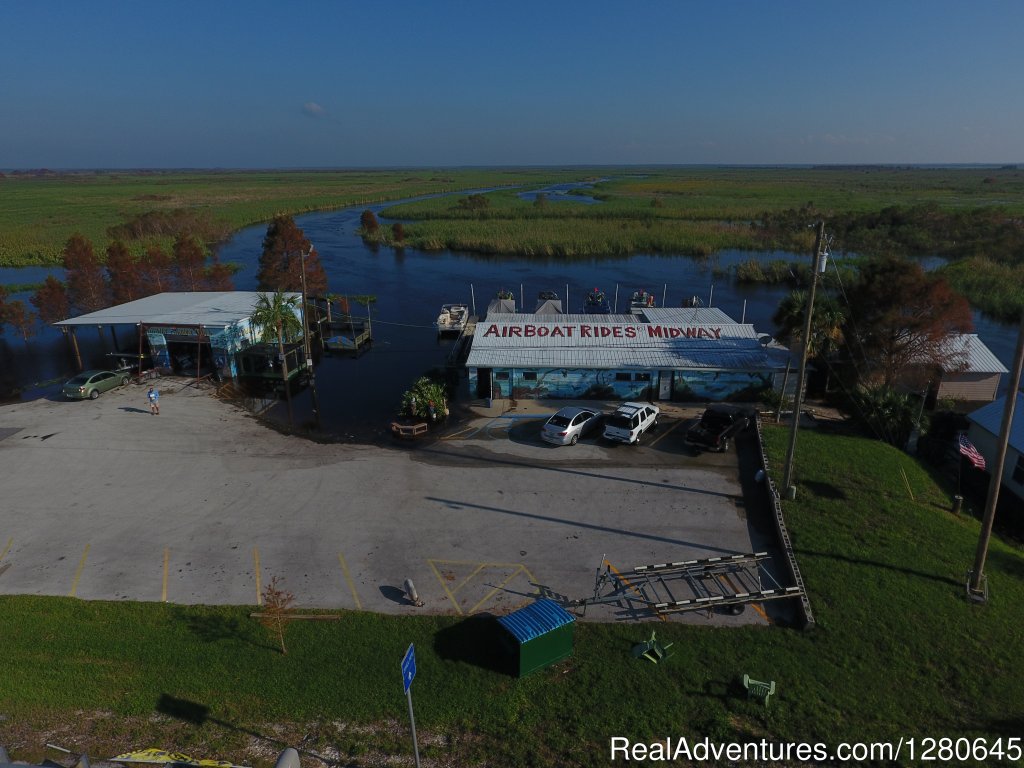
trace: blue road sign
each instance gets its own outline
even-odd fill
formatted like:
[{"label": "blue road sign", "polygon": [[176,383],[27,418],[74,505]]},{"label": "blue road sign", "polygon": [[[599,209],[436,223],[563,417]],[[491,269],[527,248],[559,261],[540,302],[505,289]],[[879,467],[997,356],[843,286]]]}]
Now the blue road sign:
[{"label": "blue road sign", "polygon": [[416,664],[414,648],[414,644],[411,643],[401,663],[401,669],[404,687],[404,692],[408,693],[413,680],[416,674]]}]

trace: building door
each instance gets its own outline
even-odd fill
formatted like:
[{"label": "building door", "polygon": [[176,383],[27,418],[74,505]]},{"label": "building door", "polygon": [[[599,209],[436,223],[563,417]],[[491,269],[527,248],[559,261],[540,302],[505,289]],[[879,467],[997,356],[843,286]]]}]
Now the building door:
[{"label": "building door", "polygon": [[479,368],[477,371],[477,389],[476,398],[490,398],[492,390],[492,369],[488,368]]},{"label": "building door", "polygon": [[671,399],[672,387],[672,371],[659,371],[659,400],[667,401]]}]

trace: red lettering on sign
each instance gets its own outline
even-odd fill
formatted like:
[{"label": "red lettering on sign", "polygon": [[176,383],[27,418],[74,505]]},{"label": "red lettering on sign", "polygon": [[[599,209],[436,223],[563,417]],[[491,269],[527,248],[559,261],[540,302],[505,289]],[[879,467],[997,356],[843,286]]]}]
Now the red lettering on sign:
[{"label": "red lettering on sign", "polygon": [[662,326],[648,326],[647,329],[649,338],[658,337],[662,337]]},{"label": "red lettering on sign", "polygon": [[719,339],[720,337],[721,332],[721,328],[719,327],[717,328],[711,329],[714,335],[714,338]]},{"label": "red lettering on sign", "polygon": [[498,336],[499,332],[496,324],[491,324],[488,328],[483,337],[494,336]]},{"label": "red lettering on sign", "polygon": [[587,337],[591,337],[591,326],[585,325],[580,325],[580,337],[583,338]]},{"label": "red lettering on sign", "polygon": [[637,335],[637,330],[635,326],[628,326],[625,330],[626,338],[635,338]]},{"label": "red lettering on sign", "polygon": [[665,329],[669,332],[669,335],[673,338],[677,338],[683,335],[683,331],[678,328]]},{"label": "red lettering on sign", "polygon": [[551,330],[548,326],[539,326],[537,329],[537,335],[540,337],[546,337],[550,334]]},{"label": "red lettering on sign", "polygon": [[554,326],[551,330],[550,336],[554,337],[563,337],[565,335],[560,327]]},{"label": "red lettering on sign", "polygon": [[613,332],[612,336],[620,338],[623,336],[623,330],[621,326],[616,326],[612,328]]},{"label": "red lettering on sign", "polygon": [[508,328],[509,334],[508,332],[509,337],[522,337],[522,328],[515,326],[513,326]]},{"label": "red lettering on sign", "polygon": [[532,337],[536,335],[536,330],[535,326],[531,325],[526,325],[524,328],[524,336],[528,338]]},{"label": "red lettering on sign", "polygon": [[571,338],[573,337],[573,333],[574,327],[572,326],[566,326],[565,329],[567,337]]}]

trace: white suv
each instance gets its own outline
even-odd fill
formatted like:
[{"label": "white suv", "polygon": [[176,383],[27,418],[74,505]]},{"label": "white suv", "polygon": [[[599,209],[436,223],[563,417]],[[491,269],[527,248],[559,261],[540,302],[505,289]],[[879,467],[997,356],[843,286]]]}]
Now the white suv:
[{"label": "white suv", "polygon": [[608,417],[603,435],[605,439],[630,444],[636,444],[645,432],[657,426],[660,411],[658,407],[648,404],[632,402],[628,402],[621,405],[612,415]]}]

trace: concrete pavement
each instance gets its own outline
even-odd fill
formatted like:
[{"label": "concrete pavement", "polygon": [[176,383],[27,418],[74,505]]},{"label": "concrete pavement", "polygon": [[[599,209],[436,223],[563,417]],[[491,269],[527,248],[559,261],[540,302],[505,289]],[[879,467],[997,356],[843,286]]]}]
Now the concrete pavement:
[{"label": "concrete pavement", "polygon": [[[686,411],[666,407],[662,426],[642,447],[608,446],[589,439],[574,447],[553,448],[536,439],[549,406],[531,402],[510,410],[500,401],[425,446],[385,448],[317,443],[277,433],[190,382],[163,380],[160,417],[148,414],[144,387],[131,384],[90,401],[39,400],[0,407],[0,465],[4,467],[3,510],[0,514],[0,592],[185,603],[255,604],[264,585],[276,574],[304,607],[363,609],[389,613],[506,611],[528,602],[539,588],[571,598],[589,597],[602,555],[619,567],[752,551],[751,527],[733,456],[691,456],[681,445]],[[689,615],[687,621],[725,623],[764,620],[749,610],[742,617]],[[413,608],[400,596],[403,579],[412,578],[426,606]],[[610,608],[589,609],[587,619],[612,620],[622,617]]]}]

